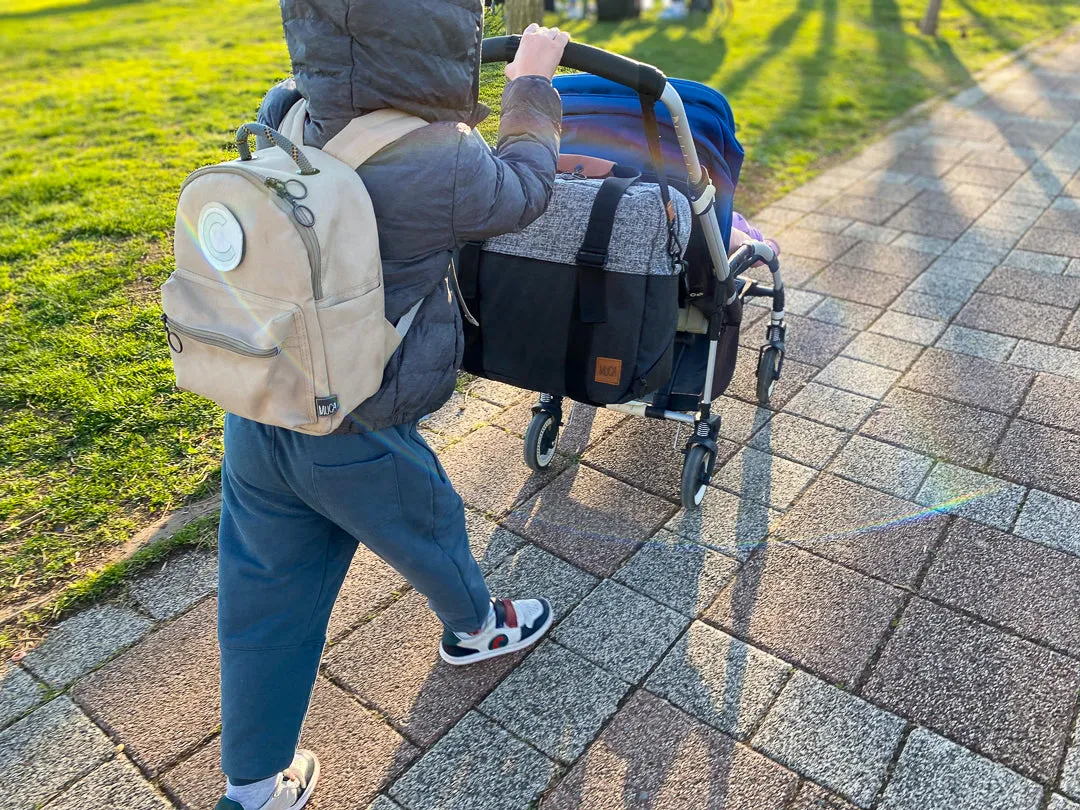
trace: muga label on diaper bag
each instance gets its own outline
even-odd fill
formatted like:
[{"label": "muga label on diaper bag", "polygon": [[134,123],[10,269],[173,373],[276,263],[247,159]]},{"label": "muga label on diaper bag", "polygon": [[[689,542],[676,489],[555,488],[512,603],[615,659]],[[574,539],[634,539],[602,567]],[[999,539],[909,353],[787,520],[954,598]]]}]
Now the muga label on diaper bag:
[{"label": "muga label on diaper bag", "polygon": [[596,361],[595,382],[603,384],[617,386],[620,384],[622,373],[622,360],[603,357],[598,357]]}]

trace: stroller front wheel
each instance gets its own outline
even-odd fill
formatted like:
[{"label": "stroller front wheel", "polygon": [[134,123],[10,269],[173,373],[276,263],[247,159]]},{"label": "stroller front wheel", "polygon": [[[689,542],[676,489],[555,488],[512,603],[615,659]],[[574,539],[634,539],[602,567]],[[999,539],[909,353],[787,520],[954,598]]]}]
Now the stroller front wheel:
[{"label": "stroller front wheel", "polygon": [[535,471],[542,471],[550,465],[554,457],[559,433],[559,426],[552,414],[541,411],[533,416],[525,435],[524,442],[524,456],[526,464]]},{"label": "stroller front wheel", "polygon": [[684,508],[688,510],[694,510],[701,506],[707,491],[712,463],[712,452],[704,445],[693,445],[686,451],[683,469],[681,487],[681,501]]},{"label": "stroller front wheel", "polygon": [[780,371],[783,355],[781,350],[774,346],[767,346],[761,351],[757,372],[757,396],[760,406],[768,406],[773,396],[777,382],[780,376]]}]

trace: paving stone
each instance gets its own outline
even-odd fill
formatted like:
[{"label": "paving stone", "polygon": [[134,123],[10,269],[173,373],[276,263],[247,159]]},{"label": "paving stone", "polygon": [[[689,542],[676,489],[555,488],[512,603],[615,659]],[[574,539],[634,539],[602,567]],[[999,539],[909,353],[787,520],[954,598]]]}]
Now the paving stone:
[{"label": "paving stone", "polygon": [[904,289],[905,285],[904,279],[842,264],[834,264],[825,269],[806,284],[806,288],[820,293],[877,307],[884,307]]},{"label": "paving stone", "polygon": [[974,521],[1005,530],[1011,529],[1026,493],[1025,488],[984,474],[945,463],[938,463],[915,497],[917,503],[947,512],[960,515]]},{"label": "paving stone", "polygon": [[945,323],[912,315],[893,311],[886,311],[870,328],[871,332],[927,346],[932,345],[945,328]]},{"label": "paving stone", "polygon": [[907,289],[913,291],[923,293],[927,295],[966,300],[980,285],[981,281],[932,269],[923,273],[911,282]]},{"label": "paving stone", "polygon": [[893,245],[872,244],[867,242],[860,242],[842,257],[845,265],[909,279],[915,278],[935,260],[936,253],[923,252]]},{"label": "paving stone", "polygon": [[933,460],[917,453],[861,436],[855,436],[845,447],[832,466],[830,471],[844,478],[882,490],[897,497],[911,499],[933,465]]},{"label": "paving stone", "polygon": [[997,475],[1002,475],[1052,493],[1080,500],[1080,436],[1042,425],[1016,420],[1010,426],[996,453],[990,472]]},{"label": "paving stone", "polygon": [[1080,612],[1080,559],[1072,555],[964,520],[953,524],[929,568],[922,591],[927,596],[953,605],[1009,629],[1031,640],[1050,645],[1074,655],[1080,652],[1080,627],[1074,619]]},{"label": "paving stone", "polygon": [[1004,363],[1017,344],[1017,339],[960,326],[950,325],[936,343],[937,348],[953,352]]},{"label": "paving stone", "polygon": [[[854,330],[799,316],[789,315],[785,318],[791,339],[787,341],[787,353],[782,377],[778,387],[784,386],[784,378],[790,374],[790,359],[811,366],[821,367],[826,365],[841,352],[845,345],[859,334]],[[747,335],[743,335],[752,351],[741,352],[753,361],[756,375],[757,350],[764,335]]]},{"label": "paving stone", "polygon": [[1080,259],[1072,259],[1069,263],[1065,271],[1065,275],[1070,276],[1080,276]]},{"label": "paving stone", "polygon": [[757,500],[779,509],[785,509],[798,497],[816,475],[816,470],[751,448],[743,448],[714,473],[713,485],[729,491],[741,497]]},{"label": "paving stone", "polygon": [[0,664],[0,716],[0,729],[20,717],[43,701],[45,694],[45,688],[22,669],[10,663]]},{"label": "paving stone", "polygon": [[530,805],[547,786],[557,772],[557,766],[550,760],[491,721],[473,711],[433,747],[400,779],[390,789],[390,795],[408,810],[519,810]]},{"label": "paving stone", "polygon": [[1040,218],[1036,224],[1038,227],[1061,230],[1071,232],[1080,230],[1080,211],[1068,211],[1057,209],[1048,209]]},{"label": "paving stone", "polygon": [[804,212],[790,208],[784,207],[780,202],[766,207],[757,213],[754,218],[755,222],[762,221],[767,221],[781,227],[786,227],[794,223],[804,215]]},{"label": "paving stone", "polygon": [[1080,278],[1052,275],[1043,272],[1024,270],[1008,267],[997,268],[980,289],[981,293],[1001,295],[1053,306],[1075,308],[1080,304]]},{"label": "paving stone", "polygon": [[957,240],[946,252],[946,256],[997,264],[1005,258],[1019,239],[1019,234],[1009,230],[999,230],[976,223]]},{"label": "paving stone", "polygon": [[744,560],[768,535],[771,526],[782,514],[757,501],[744,501],[726,492],[711,489],[698,509],[690,511],[682,509],[665,525],[666,529],[687,540]]},{"label": "paving stone", "polygon": [[692,543],[666,530],[661,530],[638,550],[614,575],[615,579],[686,616],[694,617],[707,607],[738,570],[738,563],[735,559],[703,546]]},{"label": "paving stone", "polygon": [[798,549],[776,543],[748,561],[705,613],[703,619],[718,625],[731,634],[841,685],[853,686],[882,639],[904,600],[901,591]]},{"label": "paving stone", "polygon": [[726,396],[714,401],[712,412],[721,414],[720,436],[731,441],[742,443],[747,440],[756,432],[773,416],[773,411]]},{"label": "paving stone", "polygon": [[499,411],[500,407],[475,396],[470,396],[456,391],[441,408],[422,422],[426,430],[448,437],[460,437],[491,421]]},{"label": "paving stone", "polygon": [[1014,530],[1017,535],[1075,555],[1080,556],[1080,503],[1037,490],[1032,490],[1028,496]]},{"label": "paving stone", "polygon": [[384,795],[379,795],[372,804],[368,806],[367,810],[403,810],[400,805],[395,802]]},{"label": "paving stone", "polygon": [[870,398],[881,399],[901,376],[899,372],[846,357],[839,357],[834,360],[815,377],[814,381],[819,384],[831,386]]},{"label": "paving stone", "polygon": [[882,810],[1038,810],[1042,796],[1041,786],[1000,765],[977,755],[925,729],[918,728],[910,735],[890,781],[878,806]]},{"label": "paving stone", "polygon": [[973,223],[974,217],[957,214],[950,214],[909,205],[900,211],[884,223],[888,227],[942,239],[956,239]]},{"label": "paving stone", "polygon": [[844,195],[824,205],[820,210],[823,214],[855,220],[880,226],[903,206],[903,202],[892,201],[876,197]]},{"label": "paving stone", "polygon": [[1015,183],[1021,176],[1021,172],[1001,169],[995,169],[981,166],[959,165],[949,172],[945,177],[959,182],[985,186],[997,189],[1004,190]]},{"label": "paving stone", "polygon": [[[688,436],[688,428],[681,429],[675,423],[646,419],[628,419],[604,440],[584,454],[583,461],[590,466],[652,494],[671,500],[679,500],[682,470],[685,457],[681,451]],[[738,449],[733,443],[722,440],[718,444],[717,464],[723,464]],[[675,440],[678,435],[680,439],[676,446]]]},{"label": "paving stone", "polygon": [[847,440],[846,434],[833,428],[782,412],[771,420],[749,442],[752,448],[782,456],[817,469],[824,468]]},{"label": "paving stone", "polygon": [[105,604],[87,609],[62,622],[51,631],[43,642],[22,660],[28,670],[54,688],[63,688],[74,680],[102,663],[143,636],[152,627],[152,622],[134,611],[113,605]]},{"label": "paving stone", "polygon": [[782,259],[782,271],[785,287],[796,287],[800,286],[826,266],[826,261],[785,254]]},{"label": "paving stone", "polygon": [[801,671],[796,671],[754,736],[753,746],[770,757],[845,797],[860,807],[870,807],[886,776],[887,769],[901,738],[904,721]]},{"label": "paving stone", "polygon": [[844,430],[854,430],[863,422],[877,404],[874,399],[816,383],[810,383],[786,405],[785,411],[800,416],[819,421]]},{"label": "paving stone", "polygon": [[408,588],[408,581],[364,546],[360,545],[355,554],[333,610],[327,634],[330,640],[335,641],[370,616],[382,606],[394,599],[396,594]]},{"label": "paving stone", "polygon": [[882,313],[879,308],[831,297],[826,297],[808,313],[811,318],[851,329],[861,330],[866,328]]},{"label": "paving stone", "polygon": [[123,757],[118,757],[101,766],[67,790],[59,797],[45,806],[44,810],[87,810],[91,808],[122,808],[126,810],[172,810],[172,806],[145,780],[134,766]]},{"label": "paving stone", "polygon": [[992,201],[981,195],[976,196],[932,190],[922,191],[912,202],[920,208],[973,217],[978,217],[988,209]]},{"label": "paving stone", "polygon": [[[603,408],[596,408],[585,404],[566,402],[564,413],[564,425],[560,431],[557,450],[564,455],[572,456],[579,455],[602,440],[621,424],[629,419],[626,415]],[[517,435],[524,436],[533,417],[532,408],[535,402],[535,396],[506,410],[496,418],[495,424]]]},{"label": "paving stone", "polygon": [[855,810],[855,806],[842,798],[809,781],[804,780],[794,801],[788,810]]},{"label": "paving stone", "polygon": [[168,559],[160,565],[155,565],[149,573],[139,578],[131,587],[131,594],[141,607],[155,619],[168,619],[180,614],[217,589],[217,560],[215,552],[204,550],[192,550]]},{"label": "paving stone", "polygon": [[[503,528],[474,510],[465,508],[466,526],[473,555],[484,572],[489,573],[504,561],[507,557],[525,543],[524,539]],[[353,566],[357,566],[357,561],[354,557]],[[390,572],[383,572],[390,578]]]},{"label": "paving stone", "polygon": [[883,226],[870,224],[865,222],[855,221],[843,231],[844,235],[856,238],[866,242],[885,244],[890,243],[900,235],[901,231]]},{"label": "paving stone", "polygon": [[[808,319],[799,319],[806,322],[798,324],[800,340],[787,343],[789,354],[785,359],[782,375],[773,393],[769,406],[773,410],[780,410],[818,370],[817,366],[798,361],[790,353],[796,344],[800,347],[798,353],[804,357],[809,352],[832,352],[831,343],[834,338],[821,333],[841,328]],[[756,349],[748,350],[745,346],[738,354],[735,372],[726,392],[728,396],[737,398],[757,405],[757,374],[758,353]],[[829,342],[823,345],[805,341],[804,337],[812,340],[815,334],[818,338],[829,337]],[[791,316],[788,320],[789,327],[798,316]],[[807,330],[805,324],[811,324]],[[758,341],[751,341],[756,346]],[[851,330],[840,330],[845,333]],[[829,361],[824,359],[823,365]]]},{"label": "paving stone", "polygon": [[216,629],[217,599],[210,599],[161,629],[76,685],[73,695],[82,707],[125,748],[126,753],[150,776],[156,775],[206,739],[220,722],[218,647]]},{"label": "paving stone", "polygon": [[550,642],[544,642],[525,661],[512,672],[480,706],[481,711],[549,756],[561,762],[572,762],[581,754],[615,710],[630,686],[566,648]]},{"label": "paving stone", "polygon": [[1009,362],[1015,365],[1039,371],[1048,372],[1080,380],[1080,352],[1025,340],[1020,340],[1010,357]]},{"label": "paving stone", "polygon": [[558,643],[627,682],[634,683],[643,678],[687,625],[688,618],[612,580],[604,580],[560,624],[552,636]]},{"label": "paving stone", "polygon": [[746,740],[786,681],[791,668],[778,659],[701,622],[694,622],[650,676],[645,688],[702,721],[740,740]]},{"label": "paving stone", "polygon": [[466,503],[482,512],[499,515],[504,514],[516,504],[525,501],[551,482],[570,462],[559,454],[554,457],[548,470],[542,473],[535,473],[524,464],[522,441],[494,427],[487,427],[472,433],[439,457],[454,486]]},{"label": "paving stone", "polygon": [[1006,267],[1041,273],[1045,275],[1061,275],[1069,263],[1069,258],[1024,250],[1013,250],[1002,263]]},{"label": "paving stone", "polygon": [[1080,810],[1080,804],[1071,801],[1059,795],[1054,795],[1047,807],[1047,810]]},{"label": "paving stone", "polygon": [[1019,243],[1018,248],[1074,258],[1080,258],[1080,234],[1048,228],[1033,227],[1024,236]]},{"label": "paving stone", "polygon": [[1069,796],[1080,800],[1080,732],[1074,732],[1072,743],[1067,753],[1063,766],[1060,782],[1061,791]]},{"label": "paving stone", "polygon": [[64,786],[80,778],[113,755],[114,747],[103,733],[92,724],[66,696],[61,696],[0,733],[0,762],[10,786],[16,787],[15,791],[7,790],[0,797],[0,809],[5,810],[32,810],[61,790]]},{"label": "paving stone", "polygon": [[940,257],[928,268],[928,272],[972,281],[981,281],[990,275],[996,264],[989,261],[978,261],[946,255]]},{"label": "paving stone", "polygon": [[863,692],[871,700],[1015,770],[1044,783],[1052,780],[1066,743],[1080,677],[1080,663],[1059,654],[917,598],[908,607],[897,630],[887,644]]},{"label": "paving stone", "polygon": [[776,537],[855,569],[903,587],[912,587],[930,551],[934,547],[946,524],[945,516],[928,512],[915,504],[825,473],[821,476],[775,528]]},{"label": "paving stone", "polygon": [[973,468],[980,468],[987,462],[1008,422],[1008,417],[904,389],[894,389],[860,430],[863,434],[913,449],[928,455]]},{"label": "paving stone", "polygon": [[1080,311],[1074,317],[1059,340],[1059,344],[1068,348],[1075,349],[1080,349]]},{"label": "paving stone", "polygon": [[842,234],[846,228],[855,221],[851,218],[818,212],[808,214],[799,221],[799,228],[833,234]]},{"label": "paving stone", "polygon": [[1049,374],[1042,373],[1037,375],[1035,382],[1027,396],[1019,415],[1027,420],[1041,423],[1064,430],[1080,431],[1080,382],[1075,381]]},{"label": "paving stone", "polygon": [[531,544],[527,544],[508,558],[497,568],[486,577],[489,588],[496,596],[513,599],[543,596],[549,600],[556,622],[566,615],[596,584],[596,578]]},{"label": "paving stone", "polygon": [[946,351],[929,347],[899,383],[906,388],[942,397],[975,407],[985,408],[1007,414],[1015,413],[1022,401],[1034,375],[1011,366],[976,357]]},{"label": "paving stone", "polygon": [[831,234],[825,234],[796,227],[787,230],[783,236],[783,251],[796,255],[828,262],[835,261],[855,244],[857,240],[851,237]]},{"label": "paving stone", "polygon": [[620,807],[647,807],[651,810],[685,810],[692,807],[713,810],[785,810],[799,783],[798,776],[648,693],[636,692],[565,778],[541,803],[542,810],[590,809],[603,810]]},{"label": "paving stone", "polygon": [[942,254],[951,247],[953,240],[940,238],[916,233],[905,232],[892,242],[890,246],[938,255]]},{"label": "paving stone", "polygon": [[674,513],[674,507],[656,497],[581,465],[574,465],[539,494],[508,515],[505,521],[507,528],[597,576],[610,576],[622,561],[632,553],[640,543],[652,535]]},{"label": "paving stone", "polygon": [[914,178],[910,175],[901,175],[879,174],[860,183],[855,184],[847,189],[844,198],[864,197],[877,202],[887,201],[902,205],[912,200],[921,190],[910,182]]},{"label": "paving stone", "polygon": [[897,297],[889,306],[890,310],[944,322],[951,320],[964,306],[966,300],[928,294],[909,290]]},{"label": "paving stone", "polygon": [[466,383],[464,387],[469,396],[478,397],[497,405],[505,407],[515,404],[523,399],[535,397],[534,393],[503,383],[481,378],[474,378]]},{"label": "paving stone", "polygon": [[844,348],[842,355],[896,370],[904,371],[911,365],[922,351],[922,346],[892,337],[868,332],[863,332]]}]

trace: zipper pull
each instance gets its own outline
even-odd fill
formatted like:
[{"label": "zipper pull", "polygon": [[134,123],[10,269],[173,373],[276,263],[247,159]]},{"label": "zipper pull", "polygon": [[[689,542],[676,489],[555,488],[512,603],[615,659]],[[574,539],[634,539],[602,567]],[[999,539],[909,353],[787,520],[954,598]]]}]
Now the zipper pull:
[{"label": "zipper pull", "polygon": [[183,352],[183,344],[179,335],[169,327],[168,316],[163,313],[160,319],[166,331],[168,346],[175,352],[179,354]]}]

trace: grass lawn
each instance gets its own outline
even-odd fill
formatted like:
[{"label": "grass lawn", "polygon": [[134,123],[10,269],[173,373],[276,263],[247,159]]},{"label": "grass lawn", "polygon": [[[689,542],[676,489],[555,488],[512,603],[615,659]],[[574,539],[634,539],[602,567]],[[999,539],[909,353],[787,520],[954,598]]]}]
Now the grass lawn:
[{"label": "grass lawn", "polygon": [[[0,70],[7,80],[0,102],[5,137],[0,148],[0,605],[8,605],[68,581],[95,566],[150,517],[216,488],[221,448],[220,413],[202,400],[173,391],[169,359],[158,319],[157,290],[171,268],[170,238],[177,188],[188,171],[222,158],[238,122],[252,117],[265,90],[289,71],[275,3],[265,0],[7,0],[0,8]],[[706,81],[730,94],[749,155],[744,175],[744,210],[808,176],[816,161],[848,149],[886,120],[930,95],[968,82],[970,73],[1014,48],[1080,17],[1080,0],[946,0],[940,39],[926,40],[914,30],[925,0],[738,0],[731,19],[695,17],[679,23],[567,24],[577,38],[656,63],[671,75]]]}]

